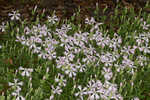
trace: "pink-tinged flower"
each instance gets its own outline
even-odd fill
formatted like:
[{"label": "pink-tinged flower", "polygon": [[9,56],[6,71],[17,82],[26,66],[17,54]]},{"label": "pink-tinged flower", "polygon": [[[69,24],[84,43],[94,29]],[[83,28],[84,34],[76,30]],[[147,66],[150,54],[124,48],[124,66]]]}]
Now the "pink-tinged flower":
[{"label": "pink-tinged flower", "polygon": [[11,20],[19,20],[20,18],[20,13],[19,13],[16,11],[11,11],[13,12],[8,14],[11,18]]},{"label": "pink-tinged flower", "polygon": [[144,28],[142,29],[148,30],[150,26],[150,25],[146,23],[146,21],[144,21],[144,22],[141,26]]}]

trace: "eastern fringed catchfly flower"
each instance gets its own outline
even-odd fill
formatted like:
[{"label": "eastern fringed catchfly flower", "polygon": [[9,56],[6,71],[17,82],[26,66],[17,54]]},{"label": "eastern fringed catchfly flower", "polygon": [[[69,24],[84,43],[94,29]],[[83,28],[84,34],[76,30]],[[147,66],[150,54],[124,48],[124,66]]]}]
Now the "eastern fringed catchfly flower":
[{"label": "eastern fringed catchfly flower", "polygon": [[13,92],[12,91],[12,95],[16,97],[16,100],[27,100],[20,94],[20,90],[18,89],[16,90]]},{"label": "eastern fringed catchfly flower", "polygon": [[67,80],[65,78],[64,80],[64,75],[61,75],[59,72],[57,77],[55,77],[55,82],[58,83],[59,86],[66,86],[66,84]]},{"label": "eastern fringed catchfly flower", "polygon": [[11,17],[11,20],[19,20],[20,18],[20,13],[17,12],[19,11],[13,11],[7,15]]},{"label": "eastern fringed catchfly flower", "polygon": [[135,97],[131,100],[141,100],[137,97]]},{"label": "eastern fringed catchfly flower", "polygon": [[86,87],[84,88],[83,89],[81,85],[78,86],[79,91],[80,92],[78,92],[74,94],[75,96],[81,98],[79,99],[84,100],[83,96],[87,93],[86,92],[87,88]]},{"label": "eastern fringed catchfly flower", "polygon": [[19,87],[23,85],[23,82],[19,82],[18,79],[14,79],[14,83],[10,82],[7,84],[13,88],[22,89]]},{"label": "eastern fringed catchfly flower", "polygon": [[56,88],[52,85],[51,87],[52,89],[51,93],[53,94],[50,96],[50,100],[51,100],[55,97],[53,96],[57,94],[58,95],[59,95],[63,92],[61,88],[58,86]]},{"label": "eastern fringed catchfly flower", "polygon": [[102,71],[102,73],[104,76],[105,80],[110,80],[113,76],[113,74],[110,68],[106,68],[104,67]]},{"label": "eastern fringed catchfly flower", "polygon": [[59,21],[59,19],[55,14],[55,12],[52,17],[48,16],[47,18],[49,23],[55,24],[55,23]]},{"label": "eastern fringed catchfly flower", "polygon": [[142,19],[144,18],[141,18],[140,21],[141,21],[141,25],[144,30],[148,30],[150,28],[150,24],[146,24],[148,23]]},{"label": "eastern fringed catchfly flower", "polygon": [[91,25],[97,22],[95,20],[92,16],[91,19],[87,18],[85,19],[85,23]]},{"label": "eastern fringed catchfly flower", "polygon": [[29,77],[31,72],[33,72],[33,69],[29,68],[23,68],[21,65],[19,68],[20,71],[24,71],[20,74],[23,76],[25,76]]},{"label": "eastern fringed catchfly flower", "polygon": [[4,22],[3,21],[1,26],[0,24],[0,29],[3,33],[4,32],[6,27]]}]

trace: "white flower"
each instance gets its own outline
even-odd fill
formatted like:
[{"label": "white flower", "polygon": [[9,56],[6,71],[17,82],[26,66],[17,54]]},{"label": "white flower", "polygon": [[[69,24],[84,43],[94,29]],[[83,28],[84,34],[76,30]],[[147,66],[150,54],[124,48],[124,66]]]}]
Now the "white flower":
[{"label": "white flower", "polygon": [[40,37],[36,37],[35,40],[36,43],[42,43],[42,39]]},{"label": "white flower", "polygon": [[100,58],[101,62],[106,64],[104,65],[107,66],[111,66],[113,62],[117,60],[118,57],[119,59],[119,55],[114,53],[115,54],[112,54],[108,52],[107,53],[103,53]]},{"label": "white flower", "polygon": [[136,97],[131,100],[141,100],[137,97]]},{"label": "white flower", "polygon": [[59,20],[55,14],[51,17],[49,16],[47,17],[49,22],[53,24],[55,24],[58,20],[59,22]]},{"label": "white flower", "polygon": [[0,46],[0,50],[2,48],[1,44]]},{"label": "white flower", "polygon": [[142,29],[148,30],[150,26],[150,25],[146,23],[146,21],[144,21],[144,22],[141,26],[144,28]]},{"label": "white flower", "polygon": [[73,78],[71,77],[76,76],[77,69],[75,67],[74,69],[74,64],[69,65],[71,66],[66,66],[65,69],[65,74],[69,75],[69,77]]},{"label": "white flower", "polygon": [[104,23],[97,23],[92,27],[94,28],[91,28],[90,32],[92,32],[96,29],[99,30],[99,26],[103,24]]},{"label": "white flower", "polygon": [[102,83],[98,80],[96,81],[93,80],[89,81],[89,83],[87,87],[88,87],[86,94],[88,95],[88,99],[91,100],[96,100],[100,99],[100,93],[103,93],[104,90],[102,86]]},{"label": "white flower", "polygon": [[110,44],[111,43],[111,39],[109,37],[103,36],[102,35],[102,34],[98,29],[94,35],[93,35],[91,40],[95,40],[98,46],[102,46],[103,49],[105,46]]},{"label": "white flower", "polygon": [[82,33],[80,30],[79,33],[75,33],[73,38],[75,39],[72,39],[74,43],[75,44],[81,47],[85,46],[84,45],[84,41],[86,44],[88,41],[88,34],[90,33],[86,32]]},{"label": "white flower", "polygon": [[16,90],[17,91],[12,92],[12,95],[16,97],[16,100],[25,100],[25,98],[24,97],[20,95],[20,91]]},{"label": "white flower", "polygon": [[17,96],[16,100],[25,100],[25,98],[24,97],[19,95],[20,96]]},{"label": "white flower", "polygon": [[139,66],[143,66],[147,65],[147,62],[146,62],[148,59],[146,56],[140,55],[138,56],[137,57],[137,62],[141,65]]},{"label": "white flower", "polygon": [[134,46],[135,47],[131,49],[131,46],[125,47],[125,45],[121,51],[121,53],[127,53],[128,55],[133,54],[134,54],[136,47]]},{"label": "white flower", "polygon": [[114,36],[112,40],[110,40],[109,45],[110,48],[114,48],[115,51],[117,48],[117,47],[120,48],[120,44],[122,43],[122,38],[120,36],[119,37],[117,33],[114,33]]},{"label": "white flower", "polygon": [[55,89],[53,85],[51,86],[52,90],[52,94],[59,94],[59,96],[62,92],[62,90],[58,85]]},{"label": "white flower", "polygon": [[24,33],[27,35],[32,32],[31,31],[29,28],[29,27],[25,27],[24,29]]},{"label": "white flower", "polygon": [[20,13],[19,13],[16,11],[11,11],[13,12],[8,14],[11,18],[11,20],[19,20],[20,19],[19,16],[20,18]]},{"label": "white flower", "polygon": [[99,99],[106,100],[112,99],[119,100],[123,100],[123,98],[119,93],[118,95],[117,89],[117,85],[115,84],[110,83],[109,81],[105,81],[105,82],[103,85],[102,82],[99,80],[94,81],[96,80],[94,80],[90,80],[92,81],[89,81],[87,86],[83,88],[80,86],[78,86],[79,92],[75,93],[75,96],[79,96],[81,100],[85,100],[83,98],[83,96],[88,96],[88,100],[101,100]]},{"label": "white flower", "polygon": [[5,27],[6,27],[4,22],[3,21],[1,26],[0,24],[0,29],[3,33],[5,31]]},{"label": "white flower", "polygon": [[86,65],[85,64],[81,64],[79,60],[79,58],[77,61],[76,68],[79,69],[79,72],[84,72],[86,69]]},{"label": "white flower", "polygon": [[145,54],[146,53],[150,53],[150,47],[145,46],[145,47],[142,48]]},{"label": "white flower", "polygon": [[86,89],[87,90],[86,86],[85,88],[80,87],[82,86],[80,84],[78,87],[79,90],[80,91],[74,94],[76,97],[79,96],[81,100],[84,100],[83,97],[85,94]]},{"label": "white flower", "polygon": [[21,66],[20,65],[19,70],[24,71],[20,74],[23,76],[25,76],[29,77],[31,72],[33,72],[33,69],[29,68],[24,68]]},{"label": "white flower", "polygon": [[35,12],[37,8],[37,4],[34,8],[33,12]]},{"label": "white flower", "polygon": [[50,98],[45,100],[54,100],[54,95],[52,95],[49,97]]},{"label": "white flower", "polygon": [[91,100],[99,100],[100,98],[100,96],[95,92],[94,91],[92,95],[89,95],[88,99]]},{"label": "white flower", "polygon": [[18,82],[18,79],[14,79],[14,83],[9,82],[8,85],[12,87],[13,88],[20,90],[22,89],[19,87],[23,85],[23,82]]},{"label": "white flower", "polygon": [[123,56],[124,60],[123,58],[122,65],[122,67],[126,67],[135,68],[134,63],[132,60],[128,59],[128,57],[127,56]]},{"label": "white flower", "polygon": [[96,22],[94,18],[95,17],[91,17],[90,21],[89,18],[86,18],[85,21],[86,24],[92,25]]},{"label": "white flower", "polygon": [[66,79],[64,79],[64,75],[61,75],[59,72],[57,77],[55,77],[55,82],[57,82],[59,86],[66,86]]},{"label": "white flower", "polygon": [[73,60],[75,56],[72,52],[66,52],[65,50],[64,54],[69,61],[73,61]]},{"label": "white flower", "polygon": [[35,53],[39,53],[41,51],[41,47],[37,47],[33,49],[34,54]]},{"label": "white flower", "polygon": [[61,30],[63,30],[67,31],[71,29],[72,29],[71,25],[69,24],[63,24],[61,28]]},{"label": "white flower", "polygon": [[[9,82],[9,86],[19,86],[19,85],[22,86],[23,85],[23,82],[18,82],[18,79],[14,79],[14,83]],[[17,82],[18,82],[18,83]]]},{"label": "white flower", "polygon": [[41,51],[40,50],[40,54],[38,55],[40,58],[47,59],[48,55],[48,54]]},{"label": "white flower", "polygon": [[123,100],[120,94],[118,94],[117,89],[117,84],[113,84],[108,81],[105,81],[104,85],[103,85],[105,89],[104,95],[107,97],[108,100],[108,98],[118,100]]},{"label": "white flower", "polygon": [[102,73],[103,74],[105,79],[108,80],[110,80],[112,78],[113,74],[110,68],[105,68],[104,66]]},{"label": "white flower", "polygon": [[135,36],[136,41],[139,47],[140,46],[144,45],[148,46],[150,35],[150,33],[148,32],[144,32],[141,34],[138,35],[140,36]]}]

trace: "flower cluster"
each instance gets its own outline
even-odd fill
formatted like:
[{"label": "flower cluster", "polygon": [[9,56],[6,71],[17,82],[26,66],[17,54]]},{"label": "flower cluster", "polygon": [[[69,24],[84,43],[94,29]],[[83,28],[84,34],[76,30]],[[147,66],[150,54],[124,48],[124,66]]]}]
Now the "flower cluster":
[{"label": "flower cluster", "polygon": [[[70,79],[76,79],[79,73],[86,72],[89,68],[93,69],[97,68],[101,68],[102,70],[100,74],[104,79],[104,83],[99,80],[91,79],[85,86],[77,85],[74,85],[78,87],[78,91],[74,95],[82,100],[85,100],[86,97],[89,100],[100,100],[98,99],[107,100],[113,99],[118,100],[123,100],[123,97],[119,93],[117,84],[111,82],[117,77],[112,75],[115,73],[112,71],[112,67],[115,72],[122,72],[126,70],[127,74],[133,75],[138,66],[144,66],[148,65],[148,58],[144,55],[140,55],[143,53],[145,54],[150,53],[150,48],[149,44],[150,32],[144,32],[140,34],[136,34],[134,38],[135,42],[129,45],[131,43],[123,43],[124,38],[123,38],[117,33],[113,33],[113,38],[108,34],[100,30],[100,28],[103,23],[97,23],[93,17],[90,21],[88,18],[84,22],[91,27],[90,33],[89,31],[76,30],[73,34],[69,35],[68,36],[69,32],[73,30],[71,24],[62,24],[62,26],[52,31],[46,24],[42,26],[39,24],[31,28],[27,27],[24,29],[25,35],[21,36],[18,35],[16,41],[21,43],[29,47],[29,49],[33,51],[33,53],[37,53],[40,58],[47,59],[48,61],[52,60],[56,61],[54,65],[62,74],[58,73],[54,80],[55,84],[51,85],[51,95],[49,99],[51,100],[55,98],[55,95],[60,95],[63,91],[63,87],[67,87],[67,81],[66,76]],[[22,71],[22,76],[30,76],[34,69],[27,69],[20,67],[21,73]],[[57,16],[49,17],[48,18],[49,23],[54,24],[58,21]],[[57,48],[61,48],[64,50],[60,51],[63,54],[57,56]],[[141,54],[136,53],[137,49]],[[46,73],[48,75],[49,68]],[[43,79],[46,79],[46,75]],[[145,28],[149,26],[144,26]]]},{"label": "flower cluster", "polygon": [[52,39],[52,35],[48,29],[47,29],[46,25],[41,26],[39,23],[37,26],[33,26],[32,30],[31,28],[30,30],[27,26],[24,31],[25,31],[26,36],[17,36],[17,40],[15,41],[19,42],[18,41],[22,43],[24,45],[25,45],[29,46],[29,50],[30,49],[35,53],[39,53],[39,57],[44,58],[42,59],[46,59],[53,60],[51,59],[56,58],[56,51],[55,53],[56,45],[59,43],[54,39]]},{"label": "flower cluster", "polygon": [[94,81],[96,80],[90,80],[92,81],[89,81],[87,86],[82,88],[83,87],[79,85],[78,88],[79,92],[75,93],[75,96],[81,98],[79,99],[84,100],[84,98],[87,94],[88,98],[88,100],[101,100],[99,99],[106,100],[112,99],[119,100],[123,100],[123,98],[117,91],[117,85],[115,84],[110,83],[109,81],[105,81],[105,82],[103,85],[102,82],[99,80]]}]

